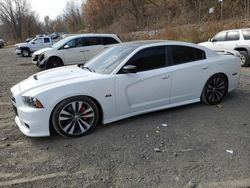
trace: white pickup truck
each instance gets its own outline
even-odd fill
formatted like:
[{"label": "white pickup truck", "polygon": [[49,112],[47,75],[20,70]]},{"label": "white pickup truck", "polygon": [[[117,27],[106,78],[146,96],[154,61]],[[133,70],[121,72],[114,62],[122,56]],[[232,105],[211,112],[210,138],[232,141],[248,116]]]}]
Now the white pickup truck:
[{"label": "white pickup truck", "polygon": [[53,42],[51,38],[47,36],[42,36],[44,37],[37,37],[30,41],[31,42],[25,43],[20,43],[15,45],[15,51],[17,55],[22,55],[23,57],[27,57],[31,55],[34,52],[43,48],[49,47],[53,45]]}]

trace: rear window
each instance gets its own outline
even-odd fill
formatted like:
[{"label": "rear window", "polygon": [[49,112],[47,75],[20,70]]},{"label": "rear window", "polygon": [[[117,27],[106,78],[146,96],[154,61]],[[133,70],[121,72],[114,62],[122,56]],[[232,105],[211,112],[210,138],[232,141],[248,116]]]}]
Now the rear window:
[{"label": "rear window", "polygon": [[101,45],[102,44],[101,37],[89,37],[85,38],[85,45],[88,46],[97,45]]},{"label": "rear window", "polygon": [[244,40],[250,40],[250,30],[242,30],[242,35],[243,33]]},{"label": "rear window", "polygon": [[103,43],[104,45],[115,44],[119,43],[117,40],[111,37],[103,37]]},{"label": "rear window", "polygon": [[48,38],[44,38],[44,43],[50,43],[50,39]]},{"label": "rear window", "polygon": [[197,61],[201,60],[206,59],[206,55],[204,51],[200,49],[195,48],[186,46],[182,46],[172,45],[174,46],[169,46],[170,51],[172,60],[172,65],[176,65],[190,62]]}]

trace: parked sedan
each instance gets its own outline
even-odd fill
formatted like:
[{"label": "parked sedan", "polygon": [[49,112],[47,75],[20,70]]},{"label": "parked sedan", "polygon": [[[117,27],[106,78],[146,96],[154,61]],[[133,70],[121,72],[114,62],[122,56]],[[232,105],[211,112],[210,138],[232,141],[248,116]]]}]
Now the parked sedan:
[{"label": "parked sedan", "polygon": [[61,135],[67,137],[79,137],[91,132],[100,122],[105,124],[133,116],[158,110],[184,105],[201,101],[203,103],[212,105],[220,103],[226,94],[237,87],[239,79],[241,61],[237,51],[233,56],[229,53],[219,54],[204,47],[194,44],[181,42],[167,41],[140,41],[121,44],[106,50],[84,65],[77,65],[57,68],[35,74],[11,88],[12,96],[12,102],[16,113],[15,122],[20,129],[25,135],[34,137],[41,136],[49,136],[52,127]]}]

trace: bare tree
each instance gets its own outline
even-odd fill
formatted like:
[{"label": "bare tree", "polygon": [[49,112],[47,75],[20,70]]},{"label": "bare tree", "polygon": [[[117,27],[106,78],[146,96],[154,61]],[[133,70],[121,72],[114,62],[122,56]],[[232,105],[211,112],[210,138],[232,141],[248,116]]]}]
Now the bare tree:
[{"label": "bare tree", "polygon": [[28,13],[27,5],[27,1],[25,0],[0,0],[0,17],[1,21],[9,27],[12,33],[15,40],[21,40],[22,38],[22,25],[24,20],[24,15]]}]

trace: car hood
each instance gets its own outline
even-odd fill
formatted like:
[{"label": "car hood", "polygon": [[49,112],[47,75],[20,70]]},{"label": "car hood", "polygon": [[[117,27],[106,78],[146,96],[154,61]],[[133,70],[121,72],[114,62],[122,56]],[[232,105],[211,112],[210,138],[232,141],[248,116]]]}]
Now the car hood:
[{"label": "car hood", "polygon": [[19,43],[14,45],[17,47],[28,46],[29,46],[29,43]]},{"label": "car hood", "polygon": [[80,78],[81,80],[82,81],[92,79],[98,75],[98,74],[90,72],[86,70],[84,70],[75,65],[71,66],[56,68],[41,72],[33,75],[23,81],[19,83],[20,90],[22,93],[26,92],[30,90],[35,90],[43,87],[44,88],[48,88],[52,85],[55,84],[55,85],[59,84],[60,86],[63,84],[67,83],[67,81],[69,81]]},{"label": "car hood", "polygon": [[45,52],[53,49],[54,48],[51,48],[47,47],[49,48],[44,48],[37,51],[32,54],[36,55],[39,55]]}]

